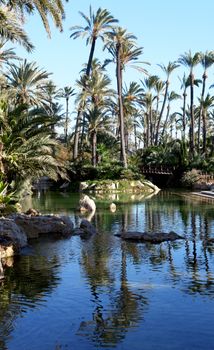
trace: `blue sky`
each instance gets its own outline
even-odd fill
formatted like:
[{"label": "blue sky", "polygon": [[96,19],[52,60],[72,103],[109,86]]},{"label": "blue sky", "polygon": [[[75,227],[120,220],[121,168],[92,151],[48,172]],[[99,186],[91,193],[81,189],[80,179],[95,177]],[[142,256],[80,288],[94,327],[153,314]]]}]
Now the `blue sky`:
[{"label": "blue sky", "polygon": [[[161,63],[166,64],[177,59],[179,55],[191,49],[193,52],[210,50],[214,49],[214,22],[213,18],[214,10],[214,0],[208,0],[199,1],[191,0],[181,0],[177,1],[167,0],[134,0],[130,1],[114,0],[70,0],[66,7],[66,19],[64,22],[64,32],[60,33],[52,26],[52,39],[48,39],[40,20],[37,16],[30,16],[26,25],[26,29],[30,37],[36,48],[33,54],[28,55],[22,50],[18,50],[22,57],[26,57],[32,61],[37,61],[39,65],[49,71],[54,73],[52,77],[55,82],[60,86],[69,85],[73,85],[83,64],[88,58],[89,47],[86,47],[84,40],[80,39],[74,40],[69,38],[70,34],[69,28],[75,24],[85,24],[77,11],[81,11],[88,15],[90,3],[95,11],[99,7],[108,9],[114,17],[118,19],[120,25],[137,36],[139,45],[144,48],[144,53],[141,60],[148,61],[153,65],[149,68],[151,73],[158,73],[162,74],[156,64]],[[103,54],[101,45],[98,44],[95,56],[102,58],[108,54]],[[132,72],[126,73],[132,77],[136,74]]]},{"label": "blue sky", "polygon": [[[214,50],[214,22],[213,18],[214,10],[214,0],[181,0],[177,1],[167,0],[134,0],[130,1],[114,0],[71,0],[65,5],[66,15],[66,19],[64,22],[64,33],[59,33],[52,25],[52,38],[48,39],[46,32],[42,26],[40,18],[34,15],[28,18],[26,25],[26,29],[30,37],[36,48],[34,52],[29,55],[22,49],[18,49],[17,53],[31,61],[36,61],[39,66],[54,74],[51,77],[56,84],[61,87],[68,85],[74,86],[75,81],[78,77],[83,64],[88,61],[89,47],[86,47],[84,39],[79,38],[75,40],[69,38],[70,34],[69,28],[74,25],[85,25],[84,21],[79,14],[78,10],[88,14],[90,3],[94,11],[100,7],[108,9],[114,17],[118,19],[120,25],[137,36],[139,46],[143,47],[142,61],[149,61],[151,64],[148,71],[152,74],[157,74],[164,79],[162,71],[157,65],[158,63],[167,65],[169,61],[177,60],[179,56],[191,49],[192,52],[210,50]],[[132,80],[140,81],[144,76],[138,73],[131,69],[127,69],[125,76],[125,80],[127,83]],[[182,76],[185,69],[182,67],[175,72],[172,78],[172,85],[176,90],[180,85],[178,74]],[[95,57],[99,57],[102,60],[108,57],[107,52],[103,53],[101,43],[96,46]],[[210,73],[210,84],[214,82],[214,69]],[[114,80],[114,70],[112,66],[109,70]],[[196,72],[200,78],[202,70]]]}]

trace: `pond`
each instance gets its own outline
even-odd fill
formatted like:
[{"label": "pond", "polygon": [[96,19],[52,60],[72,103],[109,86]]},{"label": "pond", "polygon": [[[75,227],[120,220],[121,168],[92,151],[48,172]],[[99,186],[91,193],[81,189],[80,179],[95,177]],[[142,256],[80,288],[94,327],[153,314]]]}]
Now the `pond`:
[{"label": "pond", "polygon": [[[45,237],[32,241],[29,247],[23,250],[22,255],[14,260],[8,260],[5,279],[0,288],[0,349],[19,350],[53,350],[66,349],[70,350],[113,349],[133,350],[170,349],[213,349],[214,339],[213,325],[214,317],[214,246],[207,244],[207,239],[214,236],[214,202],[210,202],[192,199],[190,195],[177,192],[163,191],[152,197],[142,198],[131,197],[114,198],[117,203],[117,210],[113,213],[108,208],[108,201],[97,200],[97,210],[91,221],[97,228],[98,233],[86,241],[75,235],[68,239],[56,240]],[[43,213],[55,213],[69,215],[77,227],[82,219],[76,209],[80,198],[77,194],[46,193],[31,199],[26,205],[39,209]],[[114,235],[124,229],[132,231],[165,232],[172,230],[186,238],[182,240],[157,244],[129,243],[122,240]]]}]

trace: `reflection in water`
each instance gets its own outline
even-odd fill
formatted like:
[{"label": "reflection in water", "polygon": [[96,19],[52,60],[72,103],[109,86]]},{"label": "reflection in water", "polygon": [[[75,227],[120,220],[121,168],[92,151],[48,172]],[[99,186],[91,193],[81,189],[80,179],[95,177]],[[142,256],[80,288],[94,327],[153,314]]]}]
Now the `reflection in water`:
[{"label": "reflection in water", "polygon": [[[206,348],[212,348],[211,343],[212,334],[208,329],[213,320],[209,312],[210,306],[213,302],[214,288],[214,244],[209,243],[214,227],[214,216],[212,204],[191,201],[187,196],[173,195],[169,192],[161,192],[156,196],[129,203],[127,196],[118,197],[117,209],[114,213],[109,211],[109,200],[97,201],[97,210],[90,219],[98,233],[88,240],[82,240],[78,237],[71,237],[71,240],[55,242],[54,250],[51,242],[41,240],[40,244],[32,242],[34,254],[27,253],[16,260],[14,266],[8,263],[5,280],[0,289],[0,349],[18,349],[15,344],[19,336],[16,332],[17,324],[21,326],[23,313],[33,323],[40,307],[45,308],[47,317],[49,313],[57,333],[51,336],[47,324],[33,348],[30,339],[25,339],[24,349],[55,349],[57,343],[61,349],[73,349],[116,348],[122,345],[125,350],[130,348],[131,339],[135,333],[135,349],[142,349],[142,343],[146,349],[158,348],[165,349],[167,341],[173,349],[187,348],[194,349],[206,333]],[[78,195],[69,194],[63,197],[59,194],[47,194],[46,196],[34,199],[30,205],[44,212],[68,213],[77,226],[82,218],[76,210],[79,200]],[[114,235],[123,230],[155,232],[168,232],[172,230],[185,237],[185,241],[165,242],[158,245],[127,243]],[[57,310],[51,309],[51,304],[62,305],[63,315],[59,322]],[[174,323],[186,308],[188,309],[187,320],[180,323]],[[64,259],[66,249],[71,245],[74,252],[72,259]],[[198,333],[196,321],[203,320]],[[35,316],[30,319],[29,310],[35,310]],[[194,332],[194,336],[190,337],[188,332]],[[157,338],[158,342],[154,345],[152,341]],[[203,299],[203,308],[199,305]],[[170,304],[170,310],[164,314]],[[56,334],[62,334],[59,339]]]},{"label": "reflection in water", "polygon": [[37,308],[42,306],[45,307],[45,296],[51,293],[52,290],[56,287],[60,280],[57,274],[57,267],[59,263],[56,256],[49,260],[41,256],[24,256],[20,259],[16,258],[14,265],[12,259],[8,259],[4,262],[11,268],[6,269],[5,278],[0,287],[0,349],[6,349],[5,341],[13,330],[14,326],[14,321],[30,308]]}]

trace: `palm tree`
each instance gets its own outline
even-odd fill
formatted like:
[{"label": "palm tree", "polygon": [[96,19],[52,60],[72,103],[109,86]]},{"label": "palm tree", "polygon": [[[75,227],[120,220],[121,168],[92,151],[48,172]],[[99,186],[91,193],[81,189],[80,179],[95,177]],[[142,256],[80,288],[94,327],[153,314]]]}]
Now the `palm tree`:
[{"label": "palm tree", "polygon": [[65,98],[66,104],[65,121],[64,127],[65,139],[66,144],[67,142],[68,134],[68,130],[69,112],[69,101],[70,97],[75,95],[74,91],[75,90],[71,88],[73,87],[67,86],[63,87],[65,88],[59,90],[59,92],[58,96],[64,98]]},{"label": "palm tree", "polygon": [[2,65],[11,65],[11,61],[16,60],[20,60],[20,59],[15,53],[12,48],[6,49],[4,47],[6,43],[6,41],[0,39],[0,70],[2,67]]},{"label": "palm tree", "polygon": [[193,56],[191,52],[191,50],[183,55],[180,56],[178,60],[179,63],[189,68],[189,72],[190,90],[190,141],[190,153],[191,157],[194,157],[195,153],[195,140],[194,131],[195,125],[194,104],[194,83],[195,79],[194,74],[194,69],[196,65],[200,62],[201,54],[197,51]]},{"label": "palm tree", "polygon": [[[83,37],[87,36],[86,44],[91,44],[91,46],[87,66],[85,76],[85,80],[89,77],[95,49],[96,42],[98,38],[104,39],[108,33],[112,30],[114,24],[118,22],[106,9],[99,8],[95,14],[93,12],[90,5],[89,12],[89,17],[84,14],[85,13],[80,12],[80,14],[86,22],[86,27],[78,26],[74,26],[70,28],[73,32],[70,37],[74,39],[82,36]],[[82,110],[84,109],[84,104],[83,106],[79,106],[76,121],[73,157],[75,161],[78,155],[79,133],[79,125],[80,123]]]},{"label": "palm tree", "polygon": [[202,85],[201,97],[200,102],[200,106],[198,122],[198,133],[197,140],[198,152],[199,154],[200,146],[200,142],[201,126],[202,112],[203,108],[204,96],[206,87],[207,73],[208,68],[210,68],[214,63],[214,51],[206,51],[205,53],[201,53],[200,62],[203,68]]},{"label": "palm tree", "polygon": [[30,41],[27,35],[22,26],[22,24],[20,20],[17,16],[15,12],[10,10],[9,8],[5,6],[1,6],[0,9],[0,36],[1,40],[5,41],[10,41],[13,43],[22,45],[28,52],[32,51],[34,47]]},{"label": "palm tree", "polygon": [[[167,112],[162,131],[161,139],[163,140],[164,136],[164,135],[166,132],[167,125],[169,120],[170,114],[170,112],[171,102],[177,100],[181,98],[181,96],[173,91],[171,91],[168,97]],[[176,115],[178,114],[176,113],[175,113]]]},{"label": "palm tree", "polygon": [[[84,129],[87,122],[91,125],[87,127],[89,133],[92,138],[92,164],[96,167],[96,146],[97,128],[101,128],[102,121],[106,120],[105,112],[107,113],[110,102],[110,97],[114,96],[115,92],[109,87],[110,83],[108,76],[100,72],[100,70],[93,71],[91,77],[88,79],[86,87],[84,79],[77,81],[77,83],[81,90],[80,94],[77,96],[77,100],[84,101],[84,103],[87,107],[87,112],[84,113],[86,120],[83,119]],[[105,129],[105,126],[102,128]]]},{"label": "palm tree", "polygon": [[159,81],[159,77],[155,75],[150,75],[150,76],[141,81],[145,90],[145,97],[142,103],[143,105],[146,109],[145,115],[146,119],[146,129],[145,142],[146,146],[153,145],[154,135],[158,111],[158,102],[157,100],[156,110],[154,114],[153,103],[157,97],[158,96],[153,96],[152,91],[152,90],[156,88]]},{"label": "palm tree", "polygon": [[125,138],[126,150],[128,150],[128,138],[130,130],[134,129],[135,145],[135,149],[137,149],[136,131],[137,123],[137,117],[139,116],[139,112],[137,108],[141,103],[143,96],[143,90],[138,83],[134,82],[131,82],[128,87],[126,85],[123,92],[123,105],[124,113],[125,125],[124,123],[125,129]]},{"label": "palm tree", "polygon": [[102,105],[102,107],[93,106],[92,108],[85,112],[85,119],[87,123],[87,129],[90,140],[92,151],[92,164],[95,168],[96,167],[97,161],[97,135],[99,132],[104,133],[106,133],[112,136],[113,136],[112,132],[110,131],[112,124],[112,122]]},{"label": "palm tree", "polygon": [[113,17],[108,11],[109,10],[99,8],[95,14],[94,14],[90,5],[89,12],[89,17],[83,13],[79,12],[82,17],[86,22],[86,27],[78,26],[74,26],[69,29],[74,32],[69,36],[74,39],[79,37],[83,37],[87,36],[86,42],[87,46],[90,42],[91,46],[86,71],[87,78],[90,74],[91,67],[95,49],[96,41],[99,37],[103,42],[108,32],[112,30],[114,24],[119,21]]},{"label": "palm tree", "polygon": [[18,17],[24,17],[27,12],[27,15],[34,13],[36,10],[41,18],[45,29],[49,36],[51,35],[50,26],[49,27],[48,17],[51,17],[56,27],[62,32],[62,21],[65,17],[65,13],[63,3],[63,1],[59,0],[56,1],[48,0],[1,0],[0,3],[6,5],[9,11],[13,11]]},{"label": "palm tree", "polygon": [[[135,44],[135,40],[136,38],[133,34],[129,33],[124,29],[120,27],[116,27],[112,32],[108,34],[108,40],[105,46],[109,51],[113,57],[116,62],[117,91],[118,95],[119,122],[120,130],[121,159],[124,168],[127,168],[127,161],[125,145],[124,126],[124,116],[122,94],[122,87],[123,83],[122,74],[125,67],[128,63],[137,61],[142,52],[142,48],[137,48]],[[146,70],[138,67],[141,71],[146,72]]]},{"label": "palm tree", "polygon": [[43,70],[38,67],[35,62],[27,62],[25,59],[19,66],[12,64],[9,69],[5,76],[8,81],[8,87],[13,89],[14,95],[14,100],[16,105],[21,104],[26,104],[30,106],[44,106],[48,103],[45,100],[44,92],[42,86],[42,85],[46,83],[48,78],[50,74]]},{"label": "palm tree", "polygon": [[209,109],[214,107],[214,96],[210,96],[210,94],[207,94],[206,98],[201,101],[200,100],[202,107],[202,113],[203,131],[203,137],[202,150],[205,156],[206,156],[207,150],[207,121],[209,113]]},{"label": "palm tree", "polygon": [[163,101],[160,113],[157,124],[155,140],[155,144],[157,145],[158,144],[158,140],[160,125],[161,121],[164,111],[167,100],[168,95],[169,83],[169,79],[171,74],[179,65],[175,62],[169,62],[167,66],[162,65],[164,64],[159,65],[166,75],[165,88],[164,98]]},{"label": "palm tree", "polygon": [[4,115],[4,120],[0,119],[1,134],[0,139],[2,146],[3,144],[2,160],[5,170],[5,178],[8,183],[12,181],[19,182],[23,182],[27,180],[31,181],[45,175],[55,180],[60,176],[65,177],[66,175],[65,165],[58,155],[61,147],[59,143],[51,136],[49,127],[53,120],[41,109],[35,109],[28,110],[25,105],[20,105],[16,108],[8,108]]}]

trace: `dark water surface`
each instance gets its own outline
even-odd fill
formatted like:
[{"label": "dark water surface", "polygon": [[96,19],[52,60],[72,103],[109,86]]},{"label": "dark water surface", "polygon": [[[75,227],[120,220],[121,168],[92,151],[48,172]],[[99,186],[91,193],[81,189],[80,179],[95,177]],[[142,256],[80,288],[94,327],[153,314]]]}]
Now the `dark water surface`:
[{"label": "dark water surface", "polygon": [[[45,237],[34,241],[15,261],[9,260],[4,283],[0,287],[0,349],[19,350],[52,350],[67,349],[71,350],[110,349],[138,350],[165,349],[195,349],[214,349],[214,245],[207,245],[206,240],[214,236],[214,203],[190,199],[189,195],[183,196],[179,193],[161,192],[157,195],[134,203],[124,198],[122,203],[118,204],[116,213],[111,213],[105,203],[97,202],[97,211],[91,222],[96,226],[99,233],[88,240],[82,240],[76,236],[63,240],[56,240]],[[36,207],[43,213],[59,213],[69,215],[77,226],[81,219],[76,211],[79,198],[77,194],[47,194],[34,199],[25,205]],[[173,230],[185,236],[185,240],[164,243],[157,245],[127,243],[114,236],[122,229],[156,232]]]}]

